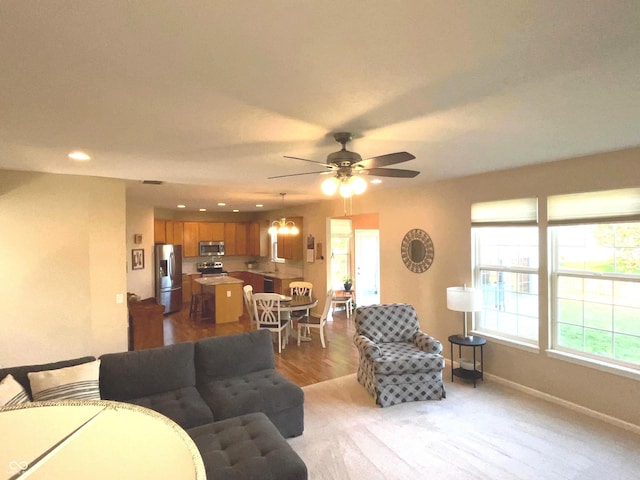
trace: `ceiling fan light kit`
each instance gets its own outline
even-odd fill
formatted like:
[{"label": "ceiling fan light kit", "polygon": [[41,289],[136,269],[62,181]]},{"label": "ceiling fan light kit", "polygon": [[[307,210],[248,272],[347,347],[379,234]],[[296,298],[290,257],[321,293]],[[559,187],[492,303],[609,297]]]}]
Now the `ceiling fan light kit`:
[{"label": "ceiling fan light kit", "polygon": [[328,155],[326,162],[320,162],[297,157],[285,156],[287,158],[323,165],[325,170],[318,172],[311,172],[269,177],[270,179],[302,175],[336,172],[334,176],[324,181],[321,186],[322,192],[330,196],[338,192],[344,198],[350,198],[354,195],[362,194],[367,189],[367,182],[359,175],[369,175],[402,178],[412,178],[418,175],[419,171],[381,168],[411,160],[416,157],[408,152],[398,152],[370,158],[363,160],[360,154],[346,150],[346,145],[352,138],[352,134],[348,132],[339,132],[334,134],[334,139],[342,145],[342,150]]}]

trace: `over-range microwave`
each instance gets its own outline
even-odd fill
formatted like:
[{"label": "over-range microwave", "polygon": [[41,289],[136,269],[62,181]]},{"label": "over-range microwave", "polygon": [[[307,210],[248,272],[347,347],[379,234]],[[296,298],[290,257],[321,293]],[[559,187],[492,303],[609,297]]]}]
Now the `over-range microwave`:
[{"label": "over-range microwave", "polygon": [[204,241],[199,243],[199,256],[217,256],[224,255],[224,241]]}]

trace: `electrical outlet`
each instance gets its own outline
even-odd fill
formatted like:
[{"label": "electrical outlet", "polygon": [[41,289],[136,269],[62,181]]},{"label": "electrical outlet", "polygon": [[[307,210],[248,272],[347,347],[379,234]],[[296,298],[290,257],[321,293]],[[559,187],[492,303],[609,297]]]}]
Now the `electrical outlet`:
[{"label": "electrical outlet", "polygon": [[231,297],[231,291],[227,291],[227,297]]}]

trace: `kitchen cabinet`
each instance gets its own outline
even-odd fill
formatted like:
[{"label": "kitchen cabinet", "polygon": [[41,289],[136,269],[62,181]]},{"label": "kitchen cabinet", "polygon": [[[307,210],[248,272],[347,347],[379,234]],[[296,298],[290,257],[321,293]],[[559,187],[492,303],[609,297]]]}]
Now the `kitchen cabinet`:
[{"label": "kitchen cabinet", "polygon": [[199,222],[183,222],[183,257],[194,257],[199,256],[199,244],[198,246],[199,239]]},{"label": "kitchen cabinet", "polygon": [[278,257],[291,260],[303,260],[303,217],[287,217],[288,220],[294,221],[299,230],[299,235],[293,235],[287,234],[285,235],[278,235],[277,241],[278,251]]},{"label": "kitchen cabinet", "polygon": [[[260,256],[268,253],[261,251],[261,242],[263,235],[260,222],[197,222],[154,219],[154,243],[161,243],[183,245],[183,257],[199,257],[199,242],[225,240],[225,256]],[[282,251],[286,256],[281,258],[294,259],[302,259],[302,238],[300,234],[293,239],[283,239]],[[302,219],[296,218],[296,225]]]},{"label": "kitchen cabinet", "polygon": [[243,256],[248,255],[248,223],[236,223],[235,241],[236,255]]},{"label": "kitchen cabinet", "polygon": [[167,220],[165,222],[165,236],[167,244],[183,245],[183,222]]},{"label": "kitchen cabinet", "polygon": [[154,219],[154,244],[172,244],[183,245],[183,223],[177,221],[157,219]]},{"label": "kitchen cabinet", "polygon": [[225,223],[224,226],[225,255],[232,255],[230,256],[238,255],[236,245],[236,237],[237,223]]},{"label": "kitchen cabinet", "polygon": [[278,278],[274,278],[274,289],[275,293],[278,293],[282,295],[290,295],[290,283],[296,281],[302,281],[303,279],[301,276],[300,278],[282,279]]},{"label": "kitchen cabinet", "polygon": [[221,241],[225,239],[225,224],[221,222],[199,222],[199,241]]},{"label": "kitchen cabinet", "polygon": [[154,244],[162,243],[162,244],[166,243],[166,220],[154,219]]},{"label": "kitchen cabinet", "polygon": [[260,222],[252,222],[247,225],[247,233],[246,237],[247,245],[247,255],[252,256],[260,256],[261,252],[260,245]]}]

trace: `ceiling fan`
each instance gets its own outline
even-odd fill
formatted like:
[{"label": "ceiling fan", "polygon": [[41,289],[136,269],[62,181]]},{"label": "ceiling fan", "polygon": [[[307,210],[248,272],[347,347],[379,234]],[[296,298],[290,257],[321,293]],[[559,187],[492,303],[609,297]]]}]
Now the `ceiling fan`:
[{"label": "ceiling fan", "polygon": [[[421,172],[410,170],[383,168],[384,167],[412,160],[415,156],[407,152],[399,152],[373,157],[363,160],[359,153],[346,150],[346,143],[352,140],[352,134],[348,132],[339,132],[334,134],[334,139],[342,145],[342,149],[328,155],[326,162],[322,162],[291,156],[283,156],[291,159],[304,161],[325,166],[323,170],[318,171],[267,177],[271,179],[312,174],[323,174],[335,172],[335,176],[323,183],[323,191],[328,194],[333,194],[339,188],[342,196],[351,196],[351,190],[355,193],[363,193],[356,190],[366,188],[366,182],[353,175],[362,174],[384,177],[411,178],[416,176]],[[325,183],[330,191],[325,190]],[[358,183],[365,186],[358,187]],[[346,184],[350,188],[343,188]]]}]

